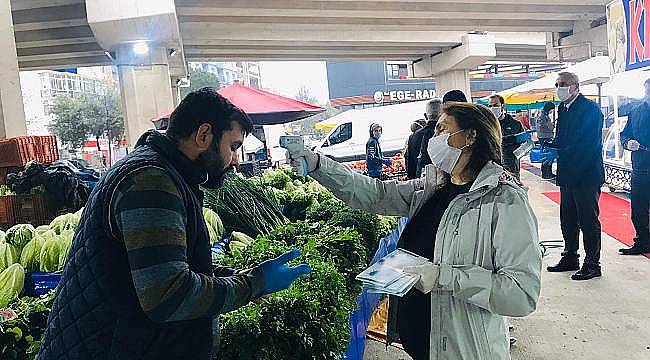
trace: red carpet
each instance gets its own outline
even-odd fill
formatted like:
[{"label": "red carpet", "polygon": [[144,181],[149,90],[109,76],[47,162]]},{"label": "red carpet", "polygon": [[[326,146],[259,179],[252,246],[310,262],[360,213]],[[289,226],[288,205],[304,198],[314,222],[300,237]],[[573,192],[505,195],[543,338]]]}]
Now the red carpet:
[{"label": "red carpet", "polygon": [[[620,242],[628,246],[633,245],[633,239],[636,234],[630,217],[631,211],[630,202],[615,196],[608,193],[602,193],[599,201],[600,211],[600,217],[602,231],[606,233]],[[560,192],[545,192],[544,195],[556,203],[560,204]],[[650,259],[650,253],[644,255]]]}]

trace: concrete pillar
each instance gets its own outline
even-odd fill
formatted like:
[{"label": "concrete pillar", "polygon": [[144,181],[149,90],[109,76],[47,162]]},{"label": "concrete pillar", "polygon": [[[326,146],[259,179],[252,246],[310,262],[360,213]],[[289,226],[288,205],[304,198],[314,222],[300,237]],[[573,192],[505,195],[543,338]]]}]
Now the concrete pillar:
[{"label": "concrete pillar", "polygon": [[443,97],[445,93],[451,90],[460,90],[464,92],[469,102],[471,102],[471,94],[469,74],[469,70],[453,70],[439,74],[435,76],[436,83],[436,93],[438,97]]},{"label": "concrete pillar", "polygon": [[116,62],[120,82],[122,99],[125,116],[126,139],[130,147],[134,145],[142,133],[155,127],[151,120],[159,115],[169,112],[174,108],[174,97],[172,91],[166,47],[151,47],[146,54],[138,55],[133,52],[133,44],[128,43],[119,46],[116,51]]},{"label": "concrete pillar", "polygon": [[0,69],[0,138],[19,136],[27,134],[27,130],[20,81],[16,47],[11,10],[11,5],[9,0],[0,0],[0,22],[2,30],[0,32]]}]

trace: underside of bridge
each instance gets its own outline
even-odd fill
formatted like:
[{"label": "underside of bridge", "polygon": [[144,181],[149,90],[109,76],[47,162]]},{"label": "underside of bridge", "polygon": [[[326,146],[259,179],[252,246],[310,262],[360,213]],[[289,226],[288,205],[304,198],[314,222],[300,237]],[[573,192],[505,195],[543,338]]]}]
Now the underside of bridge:
[{"label": "underside of bridge", "polygon": [[[52,69],[112,64],[118,66],[128,121],[132,135],[149,125],[150,117],[173,107],[175,95],[170,88],[187,73],[186,61],[285,60],[390,60],[412,61],[416,76],[437,78],[440,91],[452,87],[467,89],[467,73],[487,62],[524,62],[537,63],[581,60],[606,51],[605,6],[608,0],[400,0],[378,1],[336,0],[304,1],[274,0],[0,0],[2,21],[6,25],[1,45],[8,49],[1,57],[2,70],[0,81],[14,85],[3,87],[1,95],[0,137],[24,133],[24,126],[11,125],[4,118],[21,119],[20,110],[14,110],[20,103],[18,70]],[[135,55],[130,51],[135,42],[146,42],[151,50],[147,55]]]}]

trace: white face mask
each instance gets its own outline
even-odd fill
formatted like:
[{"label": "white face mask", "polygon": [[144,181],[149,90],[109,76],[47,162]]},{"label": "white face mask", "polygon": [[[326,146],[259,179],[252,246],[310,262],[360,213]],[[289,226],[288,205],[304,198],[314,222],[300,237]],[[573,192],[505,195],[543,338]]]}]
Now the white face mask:
[{"label": "white face mask", "polygon": [[460,130],[451,134],[447,133],[443,133],[433,137],[429,141],[427,150],[433,164],[441,170],[449,174],[450,174],[456,165],[462,153],[462,150],[449,145],[448,140],[450,137],[463,131],[464,130]]},{"label": "white face mask", "polygon": [[501,106],[493,106],[490,108],[493,113],[497,119],[501,119],[500,118],[503,112]]},{"label": "white face mask", "polygon": [[569,99],[572,95],[570,91],[570,87],[558,87],[556,91],[556,94],[560,101],[564,102],[565,101]]}]

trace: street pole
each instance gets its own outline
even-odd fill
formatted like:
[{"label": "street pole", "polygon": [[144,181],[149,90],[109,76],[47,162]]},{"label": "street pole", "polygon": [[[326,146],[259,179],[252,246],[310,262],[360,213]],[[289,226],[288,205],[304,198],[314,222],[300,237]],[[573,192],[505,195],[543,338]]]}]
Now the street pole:
[{"label": "street pole", "polygon": [[108,142],[108,167],[109,169],[112,165],[112,149],[111,142],[110,125],[110,121],[108,112],[107,95],[107,91],[105,91],[104,94],[105,115],[106,119],[106,131]]}]

